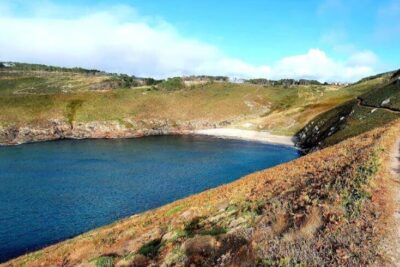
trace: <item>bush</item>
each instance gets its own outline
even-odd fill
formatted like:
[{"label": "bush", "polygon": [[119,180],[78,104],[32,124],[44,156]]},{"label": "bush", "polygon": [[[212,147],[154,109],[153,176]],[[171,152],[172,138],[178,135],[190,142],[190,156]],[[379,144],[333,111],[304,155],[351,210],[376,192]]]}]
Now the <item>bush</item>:
[{"label": "bush", "polygon": [[151,78],[145,78],[144,80],[144,84],[148,86],[156,85],[161,83],[162,81],[163,80],[158,80]]},{"label": "bush", "polygon": [[153,257],[157,256],[159,250],[163,244],[161,241],[161,239],[156,239],[147,243],[140,248],[138,252],[142,255],[151,258],[155,258]]},{"label": "bush", "polygon": [[185,86],[183,80],[179,77],[173,77],[175,78],[170,78],[165,81],[164,81],[159,85],[164,89],[170,91],[174,90],[178,90],[184,88]]},{"label": "bush", "polygon": [[113,261],[114,261],[113,257],[107,256],[102,256],[98,258],[97,258],[95,262],[96,267],[113,267],[114,265]]},{"label": "bush", "polygon": [[66,115],[69,123],[72,125],[73,121],[74,122],[77,110],[82,106],[83,102],[83,100],[71,100],[67,105],[66,110],[67,108],[67,113]]}]

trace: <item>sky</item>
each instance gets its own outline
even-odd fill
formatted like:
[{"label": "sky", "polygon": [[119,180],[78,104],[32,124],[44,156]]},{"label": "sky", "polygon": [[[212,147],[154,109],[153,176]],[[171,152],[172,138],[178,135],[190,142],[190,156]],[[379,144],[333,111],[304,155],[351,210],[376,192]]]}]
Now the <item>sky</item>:
[{"label": "sky", "polygon": [[201,0],[196,1],[178,0],[106,0],[102,1],[54,0],[0,0],[0,61],[14,61],[72,67],[76,66],[145,77],[163,78],[186,75],[222,75],[239,78],[265,78],[270,79],[293,78],[315,79],[322,81],[352,82],[369,75],[400,68],[400,0],[285,0],[235,0]]}]

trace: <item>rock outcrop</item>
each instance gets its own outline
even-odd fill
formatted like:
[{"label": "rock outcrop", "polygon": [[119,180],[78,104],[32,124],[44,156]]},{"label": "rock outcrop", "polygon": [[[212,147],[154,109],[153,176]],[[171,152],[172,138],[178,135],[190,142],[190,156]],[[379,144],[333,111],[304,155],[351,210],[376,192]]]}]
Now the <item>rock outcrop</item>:
[{"label": "rock outcrop", "polygon": [[55,119],[44,122],[24,125],[20,125],[0,126],[0,145],[13,145],[25,143],[43,141],[65,139],[86,139],[90,138],[97,139],[103,138],[107,139],[118,138],[132,138],[155,135],[163,135],[186,134],[196,129],[213,128],[230,123],[225,121],[222,122],[212,123],[205,121],[172,121],[167,119],[137,120],[128,119],[117,121],[102,121],[80,122],[73,122],[72,124],[65,120]]}]

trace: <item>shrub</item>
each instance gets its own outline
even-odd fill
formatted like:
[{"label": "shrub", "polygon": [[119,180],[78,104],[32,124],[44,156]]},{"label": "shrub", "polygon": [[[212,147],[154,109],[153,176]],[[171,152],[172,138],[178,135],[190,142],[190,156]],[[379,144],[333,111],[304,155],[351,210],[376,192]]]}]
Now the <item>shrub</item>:
[{"label": "shrub", "polygon": [[207,235],[216,236],[221,234],[225,234],[227,231],[224,227],[216,226],[213,227],[213,228],[205,230],[201,230],[200,233],[202,235]]},{"label": "shrub", "polygon": [[144,80],[144,84],[148,86],[151,86],[156,85],[162,82],[162,80],[158,80],[151,78],[145,78]]},{"label": "shrub", "polygon": [[175,78],[170,78],[165,81],[163,81],[160,85],[162,88],[169,91],[182,89],[185,86],[183,80],[179,77],[173,77]]},{"label": "shrub", "polygon": [[96,267],[113,267],[114,265],[113,261],[114,261],[113,257],[107,256],[102,256],[98,258],[97,258],[95,262]]},{"label": "shrub", "polygon": [[161,239],[156,239],[149,242],[144,245],[139,249],[138,253],[142,255],[151,258],[155,258],[153,257],[157,256],[159,250],[162,246],[163,244]]},{"label": "shrub", "polygon": [[66,109],[67,107],[67,117],[68,121],[72,126],[72,124],[75,119],[76,113],[79,107],[80,108],[82,106],[83,102],[82,100],[73,100],[68,103]]}]

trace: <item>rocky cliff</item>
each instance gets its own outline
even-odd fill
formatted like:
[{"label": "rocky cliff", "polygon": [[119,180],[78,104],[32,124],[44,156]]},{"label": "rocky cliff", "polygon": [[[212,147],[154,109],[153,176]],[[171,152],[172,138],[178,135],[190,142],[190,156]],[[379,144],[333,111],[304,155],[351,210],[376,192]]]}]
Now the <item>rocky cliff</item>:
[{"label": "rocky cliff", "polygon": [[55,119],[39,123],[34,123],[23,125],[0,126],[0,145],[13,145],[25,143],[43,141],[64,139],[113,138],[132,138],[155,135],[164,135],[185,134],[197,129],[212,128],[229,125],[230,121],[215,122],[213,123],[205,121],[182,121],[160,120],[139,120],[137,121],[129,119],[118,121],[102,121],[80,122],[75,122],[71,124],[67,121],[59,119]]}]

